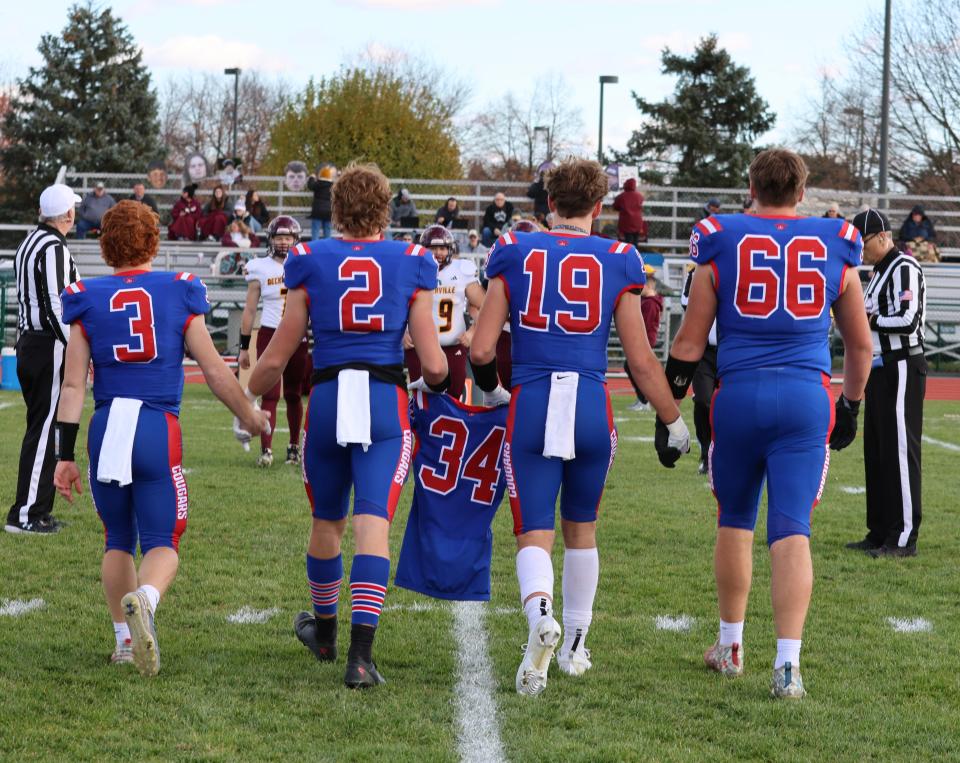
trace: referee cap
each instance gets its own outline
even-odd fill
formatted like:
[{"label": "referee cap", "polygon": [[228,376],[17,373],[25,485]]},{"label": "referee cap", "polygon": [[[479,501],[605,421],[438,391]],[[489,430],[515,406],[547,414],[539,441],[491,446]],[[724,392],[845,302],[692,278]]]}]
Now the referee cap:
[{"label": "referee cap", "polygon": [[867,208],[866,210],[859,213],[852,219],[852,225],[864,236],[891,231],[891,227],[888,218],[881,212],[873,208]]},{"label": "referee cap", "polygon": [[54,184],[46,188],[40,195],[40,215],[47,218],[56,217],[64,213],[83,200],[68,186],[64,184]]}]

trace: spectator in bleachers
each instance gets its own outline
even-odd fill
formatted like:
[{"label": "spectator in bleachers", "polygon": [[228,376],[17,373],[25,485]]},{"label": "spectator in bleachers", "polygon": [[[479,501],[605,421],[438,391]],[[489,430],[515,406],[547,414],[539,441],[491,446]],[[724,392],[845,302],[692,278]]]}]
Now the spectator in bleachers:
[{"label": "spectator in bleachers", "polygon": [[221,171],[219,175],[219,182],[228,189],[232,187],[235,183],[242,182],[243,177],[238,165],[231,159],[224,159],[221,164]]},{"label": "spectator in bleachers", "polygon": [[153,197],[146,193],[144,183],[140,182],[135,182],[132,188],[132,194],[128,197],[131,200],[148,205],[155,213],[158,213],[158,207],[156,202]]},{"label": "spectator in bleachers", "polygon": [[756,214],[755,200],[751,197],[748,197],[744,199],[742,206],[742,214]]},{"label": "spectator in bleachers", "polygon": [[202,240],[217,241],[222,237],[227,226],[229,219],[226,207],[227,201],[226,191],[223,186],[219,184],[213,188],[210,201],[204,206],[202,216],[199,225]]},{"label": "spectator in bleachers", "polygon": [[694,224],[699,221],[706,218],[720,213],[722,206],[720,200],[714,197],[708,200],[701,210],[699,216],[694,220]]},{"label": "spectator in bleachers", "polygon": [[260,224],[247,208],[243,198],[238,198],[234,205],[232,214],[228,221],[228,225],[236,219],[243,223],[254,233],[261,233],[262,227]]},{"label": "spectator in bleachers", "polygon": [[452,226],[453,221],[457,219],[459,215],[459,208],[457,199],[451,196],[447,200],[444,205],[437,210],[435,222],[448,228]]},{"label": "spectator in bleachers", "polygon": [[99,231],[103,214],[117,204],[111,195],[107,194],[103,182],[97,182],[92,192],[88,192],[84,197],[79,207],[76,220],[76,234],[78,239],[84,239],[89,232],[94,230]]},{"label": "spectator in bleachers", "polygon": [[390,206],[391,224],[395,226],[399,226],[403,217],[413,217],[419,214],[407,188],[402,188],[398,193],[391,201]]},{"label": "spectator in bleachers", "polygon": [[841,219],[841,220],[845,219],[840,213],[839,204],[836,202],[832,202],[822,216],[825,218]]},{"label": "spectator in bleachers", "polygon": [[329,238],[331,234],[332,204],[331,190],[333,182],[336,176],[336,168],[331,165],[318,166],[316,171],[307,181],[307,188],[314,194],[309,218],[311,222],[311,240],[316,240],[320,238]]},{"label": "spectator in bleachers", "polygon": [[936,243],[936,233],[932,222],[927,216],[921,205],[917,205],[912,208],[909,216],[905,219],[900,229],[898,238],[901,248],[913,255],[919,262],[940,262],[940,253]]},{"label": "spectator in bleachers", "polygon": [[637,188],[637,182],[635,178],[628,178],[624,184],[623,191],[614,198],[613,208],[619,213],[617,226],[620,241],[636,245],[641,241],[647,241],[647,224],[643,217],[644,196]]},{"label": "spectator in bleachers", "polygon": [[533,210],[535,219],[539,225],[545,226],[546,217],[549,213],[549,209],[547,201],[548,196],[545,185],[543,167],[547,164],[541,166],[533,183],[529,186],[526,194],[528,198],[533,199]]},{"label": "spectator in bleachers", "polygon": [[463,250],[463,254],[485,254],[489,249],[480,240],[479,234],[474,228],[468,231],[467,242]]},{"label": "spectator in bleachers", "polygon": [[199,203],[194,197],[198,186],[194,182],[183,188],[180,198],[173,207],[171,211],[171,223],[168,229],[168,239],[174,240],[196,241],[201,214],[201,209]]},{"label": "spectator in bleachers", "polygon": [[490,247],[507,227],[513,215],[514,209],[513,204],[506,200],[504,192],[497,192],[495,196],[493,202],[486,207],[482,224],[482,241],[485,246]]},{"label": "spectator in bleachers", "polygon": [[223,246],[230,247],[237,247],[242,249],[246,249],[259,247],[259,239],[251,229],[242,220],[234,218],[226,227],[220,241]]},{"label": "spectator in bleachers", "polygon": [[261,199],[258,191],[252,188],[247,190],[245,197],[245,207],[260,225],[259,231],[269,222],[270,216],[269,211],[264,203]]}]

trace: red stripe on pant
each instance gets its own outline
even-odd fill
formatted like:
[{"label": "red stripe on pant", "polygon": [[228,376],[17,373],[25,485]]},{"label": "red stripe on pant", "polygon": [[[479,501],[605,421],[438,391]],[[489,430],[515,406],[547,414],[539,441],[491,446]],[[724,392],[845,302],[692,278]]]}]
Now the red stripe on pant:
[{"label": "red stripe on pant", "polygon": [[387,511],[388,515],[388,521],[392,521],[410,467],[412,455],[413,439],[408,413],[408,397],[406,391],[396,387],[398,417],[401,427],[401,435],[402,439],[401,450],[394,472],[388,497]]},{"label": "red stripe on pant", "polygon": [[186,480],[182,467],[182,438],[178,418],[170,412],[166,412],[165,416],[167,427],[167,443],[170,468],[176,499],[176,520],[172,537],[172,543],[174,550],[178,551],[180,538],[187,526],[189,507],[189,500]]},{"label": "red stripe on pant", "polygon": [[519,535],[522,531],[522,516],[519,495],[516,483],[515,473],[513,467],[511,453],[517,403],[521,389],[519,384],[512,392],[507,421],[505,442],[503,454],[503,462],[509,500],[514,522],[514,534]]},{"label": "red stripe on pant", "polygon": [[306,406],[306,413],[304,418],[303,433],[303,446],[301,456],[301,474],[305,489],[308,499],[312,515],[313,515],[315,506],[314,498],[312,490],[308,480],[307,471],[307,461],[306,457],[308,442],[309,418],[312,395]]}]

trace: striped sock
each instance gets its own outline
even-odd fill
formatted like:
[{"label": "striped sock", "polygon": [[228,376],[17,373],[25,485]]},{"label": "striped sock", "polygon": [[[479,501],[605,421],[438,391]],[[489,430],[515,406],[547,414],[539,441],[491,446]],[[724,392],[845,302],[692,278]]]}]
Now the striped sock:
[{"label": "striped sock", "polygon": [[337,612],[340,584],[343,576],[343,566],[342,555],[327,559],[320,559],[307,554],[306,559],[307,575],[315,617],[335,616]]},{"label": "striped sock", "polygon": [[385,596],[389,574],[390,562],[388,558],[370,555],[356,555],[353,560],[350,577],[352,611],[351,624],[377,627]]}]

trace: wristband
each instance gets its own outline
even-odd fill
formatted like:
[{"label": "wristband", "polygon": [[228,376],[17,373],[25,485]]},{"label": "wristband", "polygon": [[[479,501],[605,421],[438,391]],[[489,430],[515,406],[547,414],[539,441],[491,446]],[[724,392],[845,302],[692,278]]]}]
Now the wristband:
[{"label": "wristband", "polygon": [[473,372],[474,379],[479,387],[484,392],[493,392],[499,384],[499,380],[497,370],[496,357],[486,364],[480,365],[474,364],[472,359],[470,364]]},{"label": "wristband", "polygon": [[240,349],[245,351],[249,350],[250,343],[252,334],[245,334],[240,333]]},{"label": "wristband", "polygon": [[440,394],[444,392],[451,386],[452,380],[451,374],[448,369],[448,372],[444,379],[438,384],[434,385],[427,382],[427,386],[433,393]]},{"label": "wristband", "polygon": [[840,402],[852,413],[857,416],[859,412],[861,401],[857,400],[855,401],[847,398],[842,392],[837,402]]},{"label": "wristband", "polygon": [[665,371],[667,380],[675,400],[681,400],[685,398],[694,373],[700,361],[688,361],[680,360],[671,355],[669,355]]},{"label": "wristband", "polygon": [[54,450],[55,458],[59,461],[75,461],[75,444],[79,429],[79,423],[70,423],[57,421],[55,425],[54,432],[55,437]]}]

